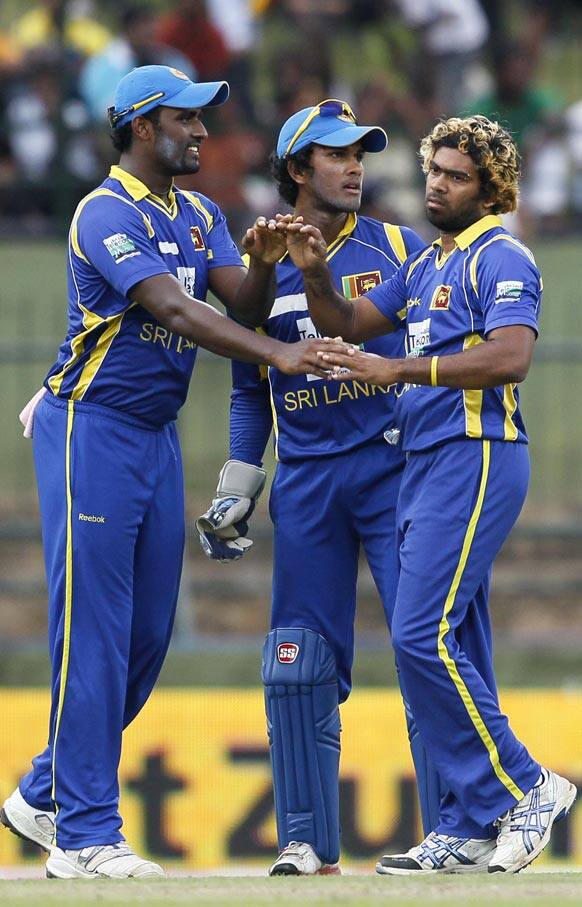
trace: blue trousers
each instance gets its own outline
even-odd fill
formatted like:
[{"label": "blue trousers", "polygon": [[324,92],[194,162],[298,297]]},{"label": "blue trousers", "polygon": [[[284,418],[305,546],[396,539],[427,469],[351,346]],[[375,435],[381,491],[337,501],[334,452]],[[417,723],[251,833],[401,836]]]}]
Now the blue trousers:
[{"label": "blue trousers", "polygon": [[515,736],[499,706],[492,661],[491,632],[487,603],[490,571],[494,559],[518,517],[526,495],[529,476],[527,445],[505,442],[462,440],[408,456],[398,504],[399,580],[392,625],[392,641],[410,707],[429,756],[450,790],[441,806],[439,832],[466,837],[487,838],[495,835],[491,823],[534,787],[541,768]]},{"label": "blue trousers", "polygon": [[90,404],[69,402],[47,395],[35,412],[34,449],[49,597],[49,643],[52,668],[52,698],[48,747],[34,759],[32,771],[22,779],[19,789],[27,802],[43,810],[56,809],[56,842],[59,847],[74,849],[123,841],[118,805],[119,790],[117,773],[121,750],[122,729],[140,712],[156,681],[169,643],[178,593],[184,545],[184,510],[181,454],[174,424],[155,430],[114,410]]},{"label": "blue trousers", "polygon": [[383,605],[388,627],[391,623],[397,580],[395,512],[403,465],[402,452],[378,440],[352,452],[330,457],[278,464],[271,495],[270,511],[274,526],[274,568],[271,628],[284,627],[307,628],[319,633],[326,639],[336,658],[339,684],[339,702],[345,701],[351,689],[351,673],[354,649],[354,626],[359,550],[362,545]]}]

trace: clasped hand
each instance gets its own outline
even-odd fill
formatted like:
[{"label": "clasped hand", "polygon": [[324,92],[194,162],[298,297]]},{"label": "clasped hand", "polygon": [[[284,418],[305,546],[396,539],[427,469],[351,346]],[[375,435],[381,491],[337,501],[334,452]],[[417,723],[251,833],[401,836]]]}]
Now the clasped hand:
[{"label": "clasped hand", "polygon": [[327,246],[319,229],[309,224],[305,224],[302,216],[276,214],[272,219],[260,215],[245,233],[242,242],[245,252],[256,261],[266,265],[272,265],[281,259],[287,251],[293,262],[301,271],[316,263],[325,261]]}]

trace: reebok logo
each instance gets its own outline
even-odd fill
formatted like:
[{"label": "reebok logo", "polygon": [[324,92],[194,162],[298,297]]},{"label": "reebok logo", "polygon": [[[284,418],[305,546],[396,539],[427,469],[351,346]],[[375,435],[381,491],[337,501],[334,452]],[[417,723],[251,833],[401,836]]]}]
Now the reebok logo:
[{"label": "reebok logo", "polygon": [[78,520],[87,522],[96,523],[100,523],[102,524],[106,522],[105,516],[99,515],[101,516],[90,515],[80,512],[78,516]]},{"label": "reebok logo", "polygon": [[297,659],[299,652],[299,646],[294,643],[283,643],[278,645],[277,650],[277,657],[280,664],[292,664]]}]

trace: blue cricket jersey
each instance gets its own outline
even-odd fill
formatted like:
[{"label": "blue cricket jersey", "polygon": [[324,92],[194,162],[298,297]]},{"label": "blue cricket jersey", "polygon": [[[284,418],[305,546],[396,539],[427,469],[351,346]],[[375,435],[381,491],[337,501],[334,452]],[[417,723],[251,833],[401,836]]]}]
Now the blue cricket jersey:
[{"label": "blue cricket jersey", "polygon": [[[538,333],[538,320],[542,291],[541,277],[530,250],[503,228],[499,216],[487,215],[458,235],[453,250],[444,254],[439,239],[419,255],[412,255],[391,280],[371,290],[368,297],[395,326],[406,329],[406,356],[411,357],[455,354],[483,342],[490,331],[509,325],[526,325]],[[398,419],[403,435],[403,448],[412,451],[426,449],[446,441],[467,437],[527,443],[527,436],[518,405],[516,384],[481,390],[466,390],[405,384],[399,391]]]},{"label": "blue cricket jersey", "polygon": [[[357,381],[329,382],[312,375],[289,376],[272,367],[263,369],[247,363],[233,362],[230,456],[259,465],[272,426],[275,433],[275,456],[285,462],[346,452],[381,436],[394,426],[395,387],[381,388]],[[426,244],[410,229],[380,222],[367,217],[349,214],[343,229],[327,250],[327,259],[336,288],[345,295],[354,298],[391,277],[410,254],[424,248]],[[277,291],[274,304],[266,322],[260,330],[281,341],[289,343],[319,335],[309,315],[302,275],[287,255],[276,266]],[[365,342],[365,350],[384,356],[402,356],[403,352],[401,335],[388,335]]]},{"label": "blue cricket jersey", "polygon": [[180,280],[189,294],[201,301],[207,296],[209,269],[225,266],[242,266],[240,255],[228,232],[224,216],[216,204],[198,193],[172,188],[168,206],[139,180],[115,165],[106,180],[79,203],[70,228],[68,254],[68,331],[44,385],[56,396],[95,403],[122,411],[158,427],[174,419],[186,398],[197,350],[195,343],[165,329],[150,313],[127,297],[130,290],[137,283],[154,275],[170,273]]}]

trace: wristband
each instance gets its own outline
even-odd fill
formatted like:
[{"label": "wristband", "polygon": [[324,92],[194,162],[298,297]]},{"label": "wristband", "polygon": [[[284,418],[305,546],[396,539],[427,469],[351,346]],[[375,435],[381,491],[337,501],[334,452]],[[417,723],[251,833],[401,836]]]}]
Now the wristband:
[{"label": "wristband", "polygon": [[432,387],[438,386],[438,375],[437,377],[438,361],[439,357],[434,355],[431,359],[430,368],[430,383]]}]

